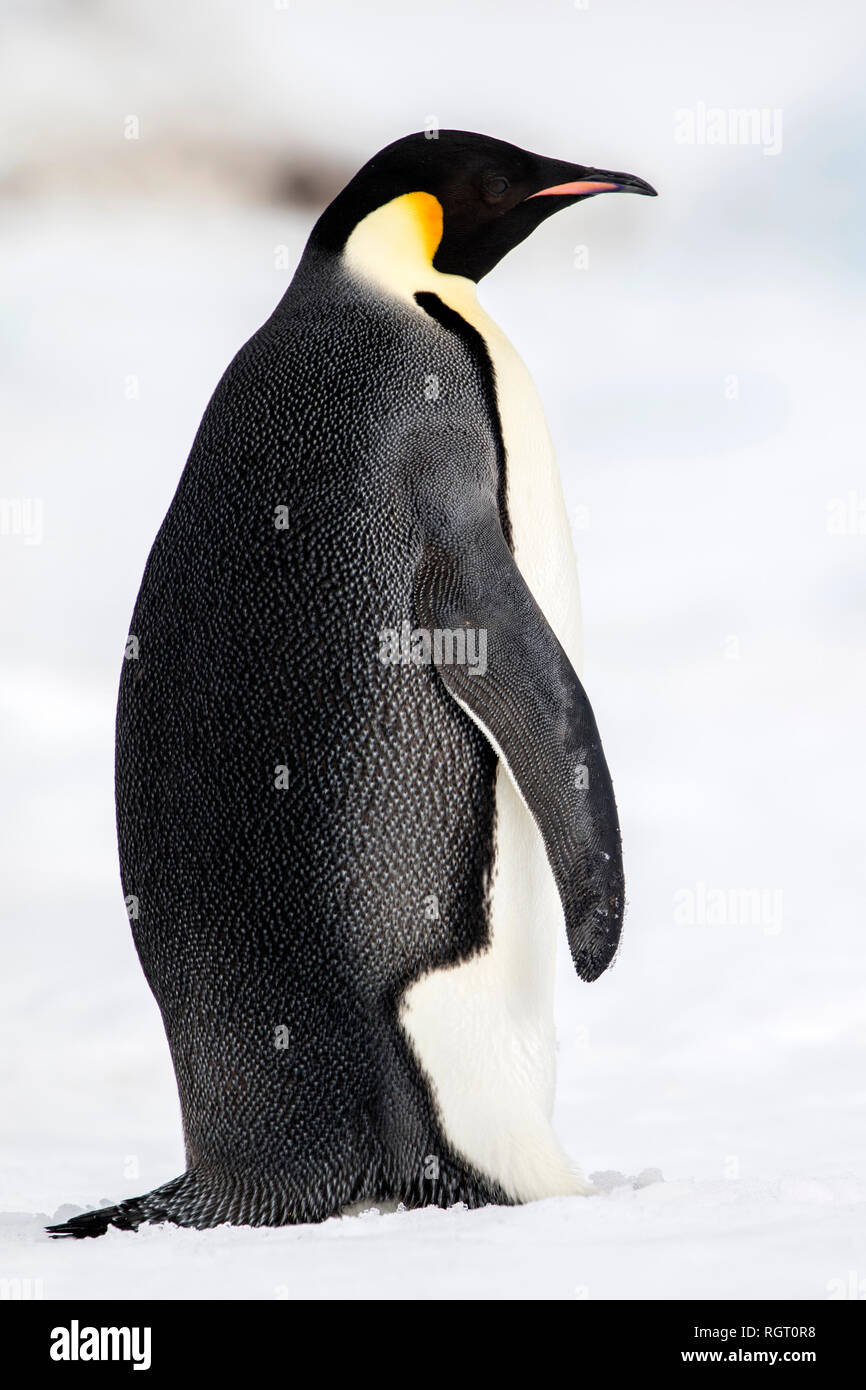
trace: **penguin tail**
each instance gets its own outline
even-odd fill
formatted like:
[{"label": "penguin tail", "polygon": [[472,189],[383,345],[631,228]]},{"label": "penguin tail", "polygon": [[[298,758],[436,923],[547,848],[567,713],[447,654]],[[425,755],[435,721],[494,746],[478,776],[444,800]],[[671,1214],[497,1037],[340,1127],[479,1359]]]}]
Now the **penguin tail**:
[{"label": "penguin tail", "polygon": [[193,1169],[142,1196],[125,1200],[117,1205],[84,1212],[61,1224],[45,1227],[53,1238],[64,1237],[84,1238],[103,1235],[112,1227],[133,1232],[146,1223],[170,1222],[182,1226],[209,1227],[231,1218],[223,1212],[224,1204],[207,1191],[197,1170]]}]

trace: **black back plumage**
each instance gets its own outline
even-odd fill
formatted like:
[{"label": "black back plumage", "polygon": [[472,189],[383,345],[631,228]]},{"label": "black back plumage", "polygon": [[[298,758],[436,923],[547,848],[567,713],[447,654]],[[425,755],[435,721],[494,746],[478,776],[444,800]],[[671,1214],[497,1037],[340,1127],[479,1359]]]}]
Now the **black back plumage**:
[{"label": "black back plumage", "polygon": [[[419,440],[470,433],[480,473],[500,469],[501,454],[484,355],[435,319],[366,291],[332,262],[309,254],[277,311],[234,359],[207,409],[173,503],[151,552],[131,626],[140,654],[123,665],[117,721],[117,808],[123,888],[138,904],[133,937],[163,1016],[178,1078],[189,1164],[217,1219],[225,1219],[219,1190],[251,1187],[244,1220],[300,1220],[318,1219],[364,1195],[400,1196],[407,1201],[489,1201],[495,1190],[450,1152],[396,1017],[400,998],[413,978],[468,957],[486,944],[493,837],[495,758],[484,738],[444,690],[433,667],[383,665],[379,632],[413,620],[413,583],[424,535],[412,480]],[[428,457],[422,465],[438,470],[445,495],[454,456]]]}]

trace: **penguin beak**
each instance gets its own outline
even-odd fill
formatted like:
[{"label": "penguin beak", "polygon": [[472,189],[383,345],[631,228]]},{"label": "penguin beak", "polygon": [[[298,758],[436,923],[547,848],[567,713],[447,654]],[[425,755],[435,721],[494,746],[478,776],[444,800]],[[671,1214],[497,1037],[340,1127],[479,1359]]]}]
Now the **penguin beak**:
[{"label": "penguin beak", "polygon": [[656,190],[644,180],[631,174],[587,168],[580,170],[580,177],[572,181],[560,183],[544,188],[528,196],[524,201],[528,201],[533,198],[549,196],[574,197],[586,197],[605,192],[631,192],[649,196],[657,196]]}]

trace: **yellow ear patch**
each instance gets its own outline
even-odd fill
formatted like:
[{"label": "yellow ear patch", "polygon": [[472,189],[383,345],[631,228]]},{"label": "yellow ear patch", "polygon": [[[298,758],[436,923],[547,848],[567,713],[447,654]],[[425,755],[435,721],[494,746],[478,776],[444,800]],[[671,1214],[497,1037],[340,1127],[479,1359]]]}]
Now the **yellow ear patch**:
[{"label": "yellow ear patch", "polygon": [[423,191],[405,195],[394,202],[406,204],[415,222],[424,247],[425,256],[431,263],[441,241],[443,232],[443,211],[442,206],[436,197]]},{"label": "yellow ear patch", "polygon": [[429,276],[437,274],[432,267],[432,261],[441,241],[443,232],[443,209],[438,199],[429,193],[418,191],[398,197],[371,212],[360,221],[349,236],[343,252],[343,260],[349,267],[394,293],[410,298],[415,291],[428,287]]}]

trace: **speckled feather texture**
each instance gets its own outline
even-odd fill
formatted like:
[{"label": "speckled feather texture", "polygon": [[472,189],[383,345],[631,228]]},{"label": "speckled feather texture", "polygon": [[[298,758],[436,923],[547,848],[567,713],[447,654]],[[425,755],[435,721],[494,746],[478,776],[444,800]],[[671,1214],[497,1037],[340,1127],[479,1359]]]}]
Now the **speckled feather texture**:
[{"label": "speckled feather texture", "polygon": [[[148,561],[130,629],[138,657],[123,664],[117,717],[117,810],[122,880],[141,963],[162,1012],[180,1091],[188,1172],[147,1196],[74,1219],[54,1232],[82,1236],[159,1220],[197,1226],[317,1222],[362,1199],[476,1207],[521,1196],[456,1150],[445,1131],[434,1087],[400,1021],[400,1005],[413,981],[471,960],[490,945],[498,756],[503,754],[541,831],[560,892],[577,970],[593,979],[613,956],[622,920],[622,885],[616,810],[592,715],[578,679],[513,563],[493,373],[478,333],[456,330],[445,309],[383,297],[311,242],[282,304],[231,363],[205,414],[179,487]],[[382,662],[380,634],[406,624],[491,630],[487,671]],[[550,1145],[540,1110],[521,1162],[547,1164],[546,1190],[587,1190]],[[575,767],[587,765],[589,789],[574,788]]]},{"label": "speckled feather texture", "polygon": [[[419,973],[466,958],[486,945],[496,756],[430,667],[383,665],[378,634],[413,617],[413,584],[424,543],[424,522],[411,469],[421,453],[443,489],[458,485],[449,440],[465,430],[466,403],[482,419],[486,410],[481,370],[459,339],[423,314],[367,297],[333,262],[308,258],[274,315],[234,358],[205,414],[180,484],[148,561],[130,628],[141,655],[123,665],[117,720],[117,807],[123,890],[139,903],[133,938],[164,1019],[178,1081],[190,1173],[145,1198],[68,1223],[77,1227],[166,1219],[182,1224],[274,1224],[322,1219],[361,1197],[475,1206],[508,1197],[451,1151],[397,1018],[399,999]],[[465,441],[480,480],[496,492],[496,447],[491,426]],[[425,400],[425,372],[438,375],[439,399]],[[289,507],[288,530],[274,524],[280,506]],[[278,766],[288,767],[285,789],[274,786]],[[429,894],[437,897],[438,916],[424,913]]]}]

